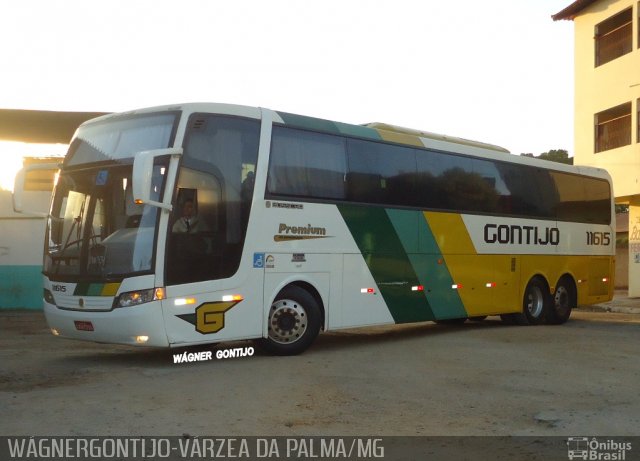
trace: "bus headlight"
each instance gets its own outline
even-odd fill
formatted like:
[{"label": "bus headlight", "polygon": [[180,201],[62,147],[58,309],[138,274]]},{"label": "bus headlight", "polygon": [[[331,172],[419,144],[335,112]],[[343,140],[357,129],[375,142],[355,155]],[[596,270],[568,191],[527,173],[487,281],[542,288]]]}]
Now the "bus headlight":
[{"label": "bus headlight", "polygon": [[46,302],[50,304],[54,304],[55,306],[55,300],[51,291],[45,288],[43,293],[43,297]]},{"label": "bus headlight", "polygon": [[164,299],[165,295],[164,288],[152,288],[154,289],[141,290],[122,293],[116,298],[114,307],[130,307],[158,300]]}]

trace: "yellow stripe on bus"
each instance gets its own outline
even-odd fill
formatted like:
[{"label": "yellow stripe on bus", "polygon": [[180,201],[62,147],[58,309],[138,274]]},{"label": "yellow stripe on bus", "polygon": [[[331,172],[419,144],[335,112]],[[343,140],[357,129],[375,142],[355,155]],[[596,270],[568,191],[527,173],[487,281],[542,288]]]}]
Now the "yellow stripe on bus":
[{"label": "yellow stripe on bus", "polygon": [[385,141],[397,143],[419,147],[424,147],[424,145],[421,141],[419,137],[402,133],[391,131],[387,131],[383,129],[376,129],[381,138]]},{"label": "yellow stripe on bus", "polygon": [[115,296],[120,286],[120,283],[105,283],[103,287],[101,294],[101,296]]},{"label": "yellow stripe on bus", "polygon": [[424,212],[425,219],[430,227],[440,251],[444,255],[458,254],[473,255],[477,254],[461,215],[454,213],[446,213]]},{"label": "yellow stripe on bus", "polygon": [[438,245],[453,281],[452,289],[457,290],[465,310],[469,316],[494,314],[512,312],[518,308],[518,299],[519,271],[517,265],[517,257],[512,263],[513,255],[479,255],[476,251],[463,220],[460,214],[424,212],[424,215]]}]

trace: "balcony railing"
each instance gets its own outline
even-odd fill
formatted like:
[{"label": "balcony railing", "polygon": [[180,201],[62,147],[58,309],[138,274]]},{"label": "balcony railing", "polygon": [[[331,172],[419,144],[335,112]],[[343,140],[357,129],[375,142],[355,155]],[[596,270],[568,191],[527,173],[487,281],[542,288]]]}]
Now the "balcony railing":
[{"label": "balcony railing", "polygon": [[632,33],[632,21],[604,34],[596,36],[596,67],[604,64],[632,51],[633,46]]}]

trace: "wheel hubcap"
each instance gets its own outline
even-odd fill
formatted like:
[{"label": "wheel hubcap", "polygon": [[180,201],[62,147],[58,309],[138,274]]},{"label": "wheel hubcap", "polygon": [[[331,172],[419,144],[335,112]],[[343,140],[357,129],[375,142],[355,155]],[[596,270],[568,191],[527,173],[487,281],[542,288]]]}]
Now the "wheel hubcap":
[{"label": "wheel hubcap", "polygon": [[307,318],[305,308],[299,303],[289,299],[283,299],[275,301],[271,308],[269,322],[269,338],[277,343],[284,344],[295,342],[303,335],[307,328]]},{"label": "wheel hubcap", "polygon": [[540,317],[542,313],[544,306],[544,301],[542,291],[537,287],[532,287],[529,291],[527,297],[527,303],[526,307],[531,317],[536,318]]},{"label": "wheel hubcap", "polygon": [[565,311],[569,306],[569,292],[563,285],[557,288],[554,298],[554,301],[556,310],[561,311]]}]

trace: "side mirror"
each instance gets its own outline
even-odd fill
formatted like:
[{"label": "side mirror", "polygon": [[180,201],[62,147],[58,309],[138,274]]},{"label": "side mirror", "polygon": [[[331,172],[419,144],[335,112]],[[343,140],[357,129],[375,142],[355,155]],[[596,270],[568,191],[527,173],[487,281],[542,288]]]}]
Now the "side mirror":
[{"label": "side mirror", "polygon": [[60,163],[45,163],[43,164],[35,164],[29,165],[21,169],[16,175],[14,182],[14,190],[12,196],[13,206],[14,212],[21,213],[42,217],[46,217],[47,213],[38,212],[26,210],[25,211],[23,203],[25,188],[25,181],[28,173],[37,170],[60,170]]},{"label": "side mirror", "polygon": [[170,155],[171,159],[169,167],[169,175],[177,168],[177,163],[183,152],[183,148],[167,148],[165,149],[159,149],[144,151],[137,153],[134,158],[132,181],[132,189],[134,202],[138,204],[146,204],[168,210],[172,209],[171,203],[165,201],[161,202],[151,199],[154,162],[155,158]]}]

